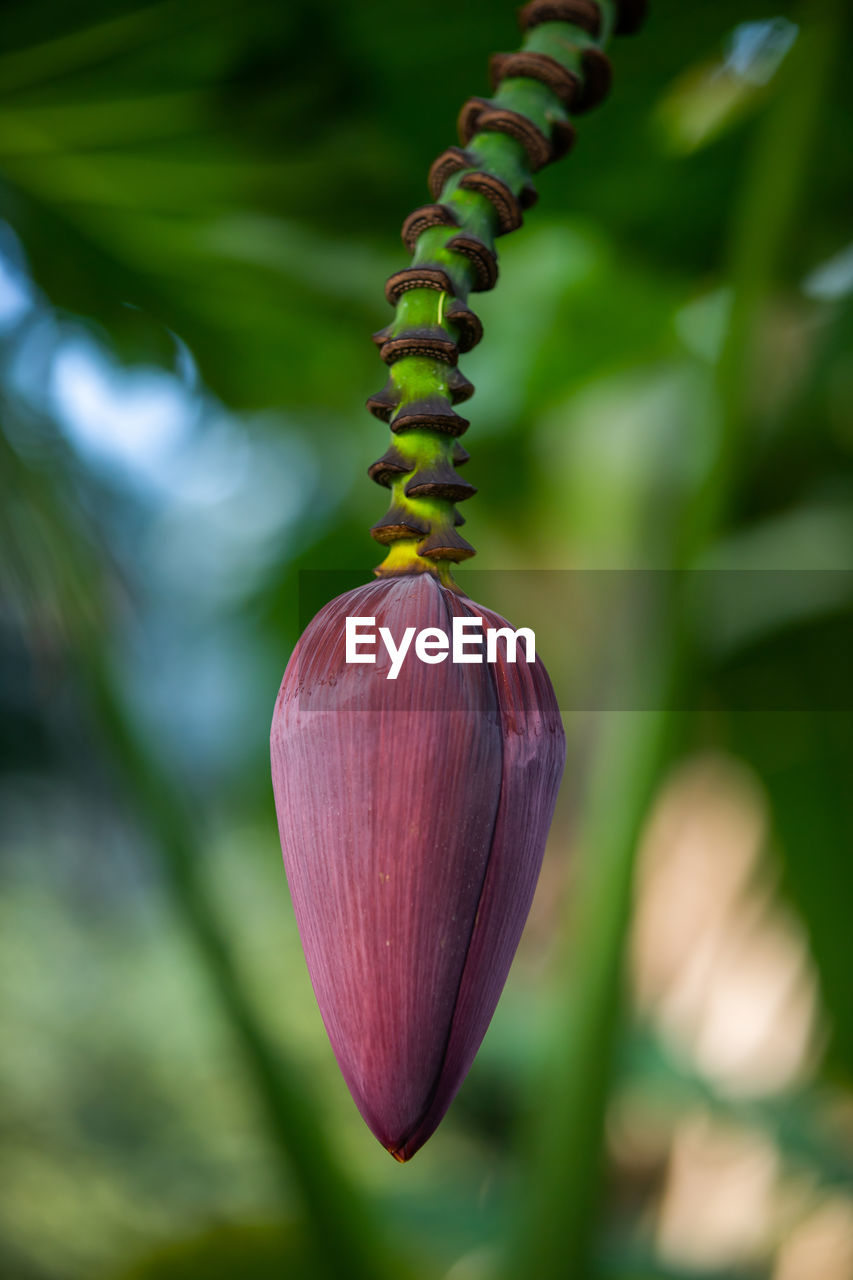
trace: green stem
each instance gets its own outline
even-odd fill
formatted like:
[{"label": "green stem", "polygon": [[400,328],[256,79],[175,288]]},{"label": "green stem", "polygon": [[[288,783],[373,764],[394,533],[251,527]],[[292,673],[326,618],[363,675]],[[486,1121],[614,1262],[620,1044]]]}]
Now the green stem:
[{"label": "green stem", "polygon": [[[662,709],[643,713],[607,714],[602,730],[582,847],[584,854],[568,932],[574,938],[562,968],[562,985],[573,993],[569,1010],[556,1015],[557,1028],[529,1156],[528,1195],[523,1205],[507,1275],[518,1275],[520,1266],[539,1280],[570,1277],[582,1280],[594,1273],[593,1247],[601,1195],[604,1126],[621,1005],[625,944],[629,925],[635,855],[646,814],[664,770],[678,724],[678,693],[686,687],[691,661],[687,611],[678,580],[656,622],[654,632],[633,641],[650,655],[643,705]],[[820,113],[835,50],[840,46],[841,0],[823,0],[804,11],[801,31],[760,130],[733,226],[730,267],[734,288],[730,328],[718,365],[718,426],[712,463],[689,511],[685,513],[675,558],[685,568],[693,565],[717,535],[733,499],[739,460],[746,446],[755,341],[763,306],[787,241],[805,183],[810,152],[819,138]]]},{"label": "green stem", "polygon": [[734,474],[743,449],[756,356],[756,341],[762,309],[785,249],[796,212],[804,196],[810,154],[819,144],[819,117],[833,63],[842,36],[845,16],[841,0],[815,0],[801,9],[799,33],[793,49],[780,70],[773,103],[763,119],[733,220],[729,254],[731,279],[735,282],[726,336],[718,362],[716,378],[720,423],[714,458],[684,524],[677,562],[688,566],[694,563],[721,523],[734,486]]},{"label": "green stem", "polygon": [[431,572],[451,586],[450,565],[475,554],[473,549],[455,530],[462,522],[454,504],[475,492],[454,470],[467,457],[456,442],[468,423],[452,407],[473,390],[456,372],[457,356],[479,340],[479,323],[468,305],[468,294],[492,287],[497,273],[494,239],[521,224],[521,210],[535,198],[532,175],[567,147],[571,129],[566,104],[591,105],[605,92],[601,77],[609,68],[602,51],[621,7],[613,0],[603,0],[590,19],[582,4],[575,6],[576,22],[532,20],[518,55],[501,55],[492,67],[499,86],[492,100],[472,99],[460,115],[460,135],[466,147],[443,153],[431,170],[431,187],[436,203],[412,214],[407,241],[414,249],[410,267],[389,280],[389,298],[396,303],[394,320],[374,338],[390,370],[387,386],[367,402],[372,411],[391,424],[392,444],[386,456],[370,469],[374,480],[392,489],[390,511],[370,532],[390,549],[377,574]]},{"label": "green stem", "polygon": [[[135,813],[149,831],[162,868],[170,902],[187,929],[242,1056],[263,1113],[283,1186],[298,1195],[321,1273],[330,1277],[355,1276],[362,1280],[399,1280],[401,1267],[385,1246],[368,1206],[335,1160],[318,1108],[295,1067],[271,1041],[238,974],[227,939],[200,873],[207,862],[202,824],[193,815],[178,778],[166,770],[148,746],[143,743],[122,703],[110,667],[99,610],[92,605],[93,585],[98,582],[98,569],[74,520],[67,516],[46,475],[26,466],[0,435],[4,480],[50,528],[56,549],[54,581],[71,660],[109,758],[132,801]],[[77,567],[75,576],[65,570],[65,565]]]},{"label": "green stem", "polygon": [[285,1190],[295,1189],[302,1204],[317,1264],[328,1277],[355,1276],[362,1280],[399,1280],[401,1270],[385,1247],[368,1205],[335,1160],[316,1104],[294,1066],[270,1040],[238,975],[225,934],[198,872],[206,863],[203,837],[176,788],[140,742],[122,706],[103,655],[90,635],[77,649],[78,667],[104,741],[155,841],[172,901],[199,953],[222,1010],[239,1047],[262,1109]]}]

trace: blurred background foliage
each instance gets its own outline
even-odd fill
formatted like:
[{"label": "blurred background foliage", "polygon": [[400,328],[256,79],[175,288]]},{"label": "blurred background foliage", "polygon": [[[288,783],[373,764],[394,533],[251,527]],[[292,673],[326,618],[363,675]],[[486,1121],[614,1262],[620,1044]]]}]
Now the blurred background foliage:
[{"label": "blurred background foliage", "polygon": [[384,377],[368,335],[388,320],[381,282],[404,262],[396,228],[424,195],[428,163],[451,140],[461,101],[487,89],[486,55],[517,44],[514,7],[481,0],[404,7],[382,0],[320,8],[303,0],[160,0],[150,5],[38,0],[5,7],[0,73],[0,636],[1,1274],[11,1280],[174,1280],[391,1273],[470,1280],[496,1275],[849,1280],[853,1273],[853,1009],[849,936],[853,880],[853,305],[850,30],[843,1],[656,0],[644,31],[615,45],[612,99],[581,123],[575,154],[539,176],[540,203],[502,247],[499,289],[478,300],[487,336],[463,367],[475,384],[468,472],[481,491],[465,513],[480,558],[460,579],[482,603],[535,625],[565,708],[571,761],[536,903],[508,988],[474,1069],[439,1133],[409,1167],[395,1166],[363,1127],[339,1076],[314,1006],[281,869],[269,782],[267,730],[277,684],[297,634],[300,569],[369,571],[378,557],[366,533],[385,503],[363,472],[384,447],[384,429],[360,407]]}]

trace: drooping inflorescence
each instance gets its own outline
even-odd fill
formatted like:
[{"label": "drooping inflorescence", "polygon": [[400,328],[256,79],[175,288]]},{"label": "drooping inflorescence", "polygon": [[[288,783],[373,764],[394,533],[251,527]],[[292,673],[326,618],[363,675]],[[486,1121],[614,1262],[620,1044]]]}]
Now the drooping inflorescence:
[{"label": "drooping inflorescence", "polygon": [[[455,407],[474,391],[458,368],[458,357],[479,342],[482,327],[467,298],[497,281],[495,238],[516,228],[536,196],[531,175],[569,149],[574,134],[568,114],[595,105],[609,85],[609,65],[601,47],[609,33],[637,22],[641,0],[533,0],[520,12],[526,39],[520,52],[493,57],[494,98],[468,100],[459,119],[460,142],[440,155],[429,172],[433,202],[408,216],[402,232],[413,263],[390,277],[385,291],[396,312],[391,324],[374,337],[390,370],[387,384],[367,405],[391,426],[392,445],[369,474],[391,490],[391,509],[371,532],[389,551],[374,581],[328,603],[309,625],[287,665],[270,730],[272,773],[284,861],[311,980],[335,1055],[365,1121],[396,1160],[407,1161],[433,1133],[463,1080],[492,1017],[531,905],[565,760],[565,738],[556,698],[545,668],[533,651],[517,654],[510,623],[463,595],[450,578],[450,565],[472,555],[455,504],[475,492],[455,469],[468,459],[458,440],[469,424]],[[478,631],[487,656],[449,654],[448,631]],[[367,656],[350,649],[347,636],[367,626]],[[401,659],[414,638],[414,659]],[[383,636],[385,657],[374,645]]]},{"label": "drooping inflorescence", "polygon": [[330,602],[310,623],[288,664],[276,704],[271,733],[272,772],[284,862],[311,979],[330,1041],[353,1098],[370,1129],[399,1162],[408,1160],[434,1132],[468,1071],[497,1004],[530,909],[564,765],[565,740],[557,701],[544,665],[496,644],[497,665],[446,660],[432,666],[410,655],[391,679],[388,653],[375,648],[375,663],[354,665],[346,659],[346,617],[386,629],[398,642],[408,629],[450,630],[455,619],[480,624],[483,637],[509,627],[506,620],[427,575],[385,575]]},{"label": "drooping inflorescence", "polygon": [[413,262],[386,281],[386,298],[396,308],[392,322],[373,336],[390,374],[384,387],[366,401],[371,412],[391,426],[392,442],[385,454],[368,469],[372,479],[391,490],[390,510],[370,531],[389,550],[376,575],[430,572],[449,583],[449,566],[473,555],[475,550],[457,530],[465,521],[454,505],[477,492],[456,470],[470,457],[458,440],[470,423],[455,408],[473,394],[473,387],[458,368],[458,357],[475,347],[482,336],[482,325],[469,303],[469,294],[492,289],[499,273],[495,239],[521,226],[524,212],[538,199],[532,175],[567,153],[575,138],[571,118],[601,103],[610,88],[611,67],[603,48],[610,35],[635,31],[643,19],[646,0],[531,0],[519,13],[524,40],[519,51],[492,55],[493,98],[471,97],[459,112],[459,146],[451,146],[439,155],[428,172],[432,201],[407,216],[400,233]]}]

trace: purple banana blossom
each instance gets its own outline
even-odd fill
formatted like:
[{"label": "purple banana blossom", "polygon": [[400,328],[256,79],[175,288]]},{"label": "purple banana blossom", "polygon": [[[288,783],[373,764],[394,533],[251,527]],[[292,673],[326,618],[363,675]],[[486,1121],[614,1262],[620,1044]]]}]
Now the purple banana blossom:
[{"label": "purple banana blossom", "polygon": [[313,620],[299,642],[284,675],[271,727],[272,774],[285,867],[313,987],[334,1052],[354,1100],[375,1137],[400,1161],[408,1160],[434,1132],[469,1069],[496,1007],[532,901],[565,758],[564,734],[552,686],[540,660],[527,662],[522,644],[514,663],[500,639],[495,663],[423,662],[411,648],[392,679],[393,662],[380,642],[372,647],[373,664],[347,662],[346,617],[372,618],[399,642],[407,627],[451,632],[454,618],[480,618],[485,632],[509,624],[426,574],[382,578],[331,601]]}]

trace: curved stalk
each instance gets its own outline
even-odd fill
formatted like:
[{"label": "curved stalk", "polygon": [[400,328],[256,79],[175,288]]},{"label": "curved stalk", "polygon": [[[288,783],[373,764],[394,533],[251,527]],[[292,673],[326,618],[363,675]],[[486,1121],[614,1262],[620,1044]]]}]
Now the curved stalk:
[{"label": "curved stalk", "polygon": [[[571,909],[573,937],[561,967],[565,985],[572,993],[570,1007],[557,1017],[538,1123],[530,1146],[528,1187],[506,1275],[518,1275],[518,1267],[542,1280],[596,1275],[593,1248],[601,1200],[604,1128],[620,1014],[625,945],[629,925],[635,856],[646,816],[679,729],[679,695],[690,676],[691,656],[687,609],[678,574],[650,634],[634,637],[634,645],[649,655],[644,677],[644,704],[658,710],[604,716],[584,834],[584,856]],[[819,136],[819,124],[843,24],[842,0],[823,0],[802,10],[801,32],[760,130],[732,228],[729,268],[734,290],[730,324],[717,367],[717,429],[713,454],[704,479],[682,519],[673,557],[677,567],[692,569],[719,533],[734,496],[740,459],[747,444],[748,409],[755,367],[751,359],[764,302],[776,273],[808,175],[809,158]]]},{"label": "curved stalk", "polygon": [[469,458],[458,440],[470,424],[456,409],[474,390],[458,369],[458,358],[479,342],[483,328],[469,304],[469,294],[493,288],[499,274],[495,239],[521,226],[524,212],[537,200],[532,175],[570,150],[575,134],[569,117],[597,105],[610,89],[610,64],[602,49],[613,32],[635,30],[643,16],[645,0],[531,0],[519,14],[525,38],[518,52],[493,55],[490,72],[497,91],[491,99],[473,97],[463,106],[458,123],[461,147],[449,147],[430,168],[429,186],[434,202],[415,210],[403,223],[402,239],[412,255],[411,265],[389,277],[385,293],[396,312],[390,324],[373,336],[383,360],[390,366],[387,384],[367,401],[368,409],[391,426],[392,442],[386,453],[368,470],[372,478],[392,491],[389,510],[370,532],[389,549],[377,576],[430,572],[451,586],[450,566],[473,555],[475,550],[457,531],[464,521],[454,505],[477,492],[455,470]]},{"label": "curved stalk", "polygon": [[84,534],[60,498],[48,474],[27,466],[0,435],[0,463],[9,491],[25,499],[50,532],[52,546],[63,551],[53,558],[55,603],[65,633],[70,667],[119,783],[124,789],[142,826],[152,839],[169,903],[194,946],[224,1020],[244,1061],[248,1084],[258,1104],[287,1206],[295,1195],[302,1208],[314,1265],[324,1277],[350,1276],[362,1280],[398,1280],[412,1274],[385,1237],[372,1207],[337,1158],[319,1107],[297,1066],[272,1040],[235,965],[227,933],[204,882],[205,851],[204,834],[185,795],[180,777],[165,769],[137,729],[125,707],[112,671],[108,646],[93,592],[99,576]]}]

